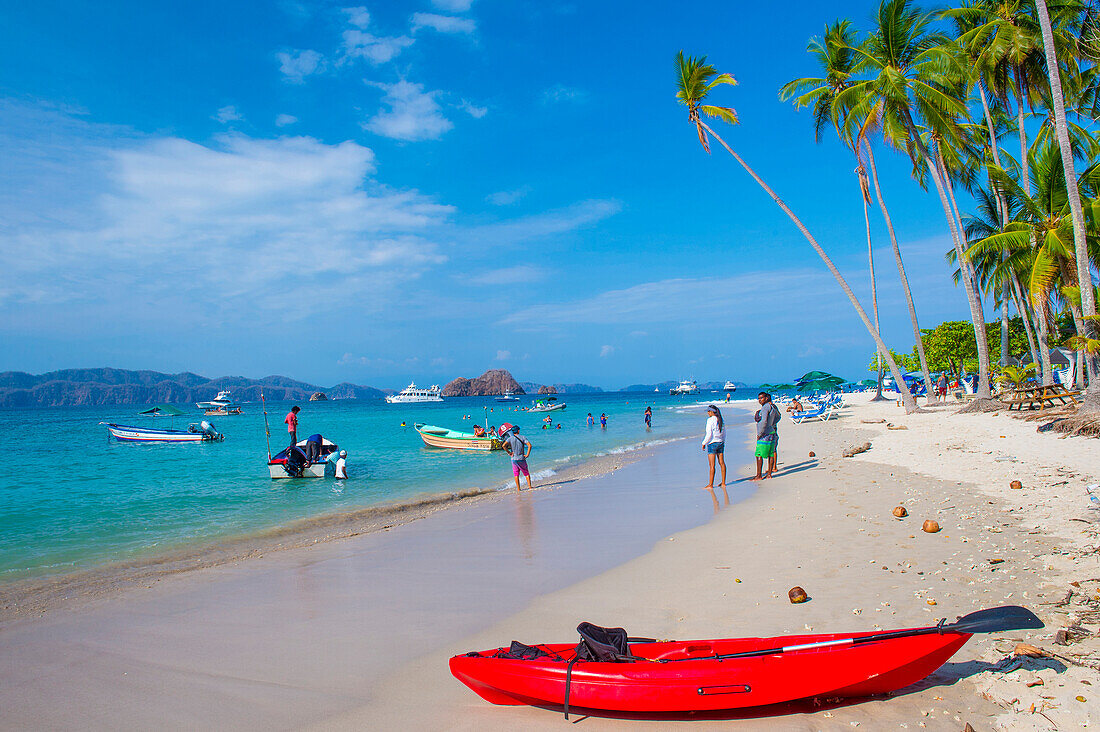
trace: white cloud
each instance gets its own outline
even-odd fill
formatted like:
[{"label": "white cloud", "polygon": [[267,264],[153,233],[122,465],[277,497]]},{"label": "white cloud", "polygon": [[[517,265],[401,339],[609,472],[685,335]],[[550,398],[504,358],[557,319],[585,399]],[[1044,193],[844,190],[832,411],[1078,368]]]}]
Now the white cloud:
[{"label": "white cloud", "polygon": [[442,33],[450,33],[469,34],[474,32],[477,24],[472,19],[431,13],[416,12],[411,19],[411,28],[414,33],[423,28],[429,28]]},{"label": "white cloud", "polygon": [[600,352],[600,357],[605,358],[613,354],[615,350],[614,346],[608,345],[602,345]]},{"label": "white cloud", "polygon": [[465,12],[469,10],[472,4],[473,0],[432,0],[432,4],[437,8],[444,11],[453,12]]},{"label": "white cloud", "polygon": [[639,338],[648,336],[648,332],[641,330],[635,330],[630,333],[629,336]]},{"label": "white cloud", "polygon": [[463,99],[459,106],[459,108],[468,113],[472,117],[476,119],[480,119],[486,115],[489,110],[485,107],[479,107]]},{"label": "white cloud", "polygon": [[219,109],[215,115],[212,118],[224,124],[234,121],[240,121],[244,119],[242,115],[237,110],[234,105],[228,105]]},{"label": "white cloud", "polygon": [[300,50],[288,52],[279,52],[276,56],[280,63],[280,70],[290,83],[303,83],[306,77],[321,71],[323,67],[323,56],[319,52],[311,50]]},{"label": "white cloud", "polygon": [[561,84],[557,84],[543,91],[540,99],[542,103],[547,105],[565,102],[582,102],[588,97],[587,93],[583,90],[566,86]]},{"label": "white cloud", "polygon": [[378,113],[363,124],[364,128],[386,137],[408,141],[437,139],[453,127],[453,123],[444,117],[436,100],[437,92],[425,92],[422,85],[402,80],[393,84],[375,84],[386,92],[382,102],[389,108]]},{"label": "white cloud", "polygon": [[414,43],[414,39],[406,36],[390,37],[378,37],[364,31],[355,29],[350,29],[343,32],[343,47],[346,58],[364,58],[376,65],[389,62]]},{"label": "white cloud", "polygon": [[512,244],[559,234],[575,230],[617,214],[622,208],[622,204],[615,200],[590,199],[567,207],[517,219],[485,225],[467,230],[463,235],[475,241],[492,241],[497,245]]},{"label": "white cloud", "polygon": [[282,127],[294,124],[298,121],[297,117],[285,113],[281,113],[276,116],[275,121],[276,126]]},{"label": "white cloud", "polygon": [[527,195],[530,191],[530,187],[524,186],[521,188],[509,191],[501,191],[490,194],[486,197],[486,201],[496,206],[506,206],[511,205],[517,202]]},{"label": "white cloud", "polygon": [[500,361],[504,361],[508,360],[511,356],[511,352],[507,350],[498,350],[496,354],[495,360]]},{"label": "white cloud", "polygon": [[[352,142],[329,145],[304,136],[270,140],[223,134],[207,145],[172,137],[126,137],[106,128],[50,113],[7,128],[0,136],[5,182],[19,184],[12,195],[0,197],[0,220],[5,220],[5,236],[0,237],[0,257],[14,262],[0,286],[0,314],[36,305],[37,317],[54,317],[66,324],[74,306],[100,323],[160,322],[159,329],[190,317],[190,326],[206,321],[230,323],[247,318],[268,323],[346,307],[381,308],[397,287],[446,260],[430,234],[447,222],[452,210],[413,190],[393,190],[374,180],[375,160],[372,150]],[[53,187],[53,160],[65,170],[66,196],[41,196],[42,186]],[[20,256],[34,250],[37,257]]]},{"label": "white cloud", "polygon": [[360,6],[358,7],[351,7],[342,9],[344,13],[348,18],[348,23],[364,31],[370,25],[370,13],[366,7]]},{"label": "white cloud", "polygon": [[479,286],[505,285],[534,282],[543,279],[545,275],[545,270],[527,265],[518,265],[511,267],[489,270],[476,275],[462,277],[463,282]]}]

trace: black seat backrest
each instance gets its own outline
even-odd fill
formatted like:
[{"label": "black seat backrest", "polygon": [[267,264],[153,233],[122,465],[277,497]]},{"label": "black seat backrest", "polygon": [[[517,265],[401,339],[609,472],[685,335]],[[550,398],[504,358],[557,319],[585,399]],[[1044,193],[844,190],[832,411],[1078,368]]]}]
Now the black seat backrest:
[{"label": "black seat backrest", "polygon": [[631,659],[628,648],[628,633],[622,628],[606,628],[582,621],[576,628],[581,637],[581,641],[577,648],[576,657],[582,660],[609,662],[626,661]]}]

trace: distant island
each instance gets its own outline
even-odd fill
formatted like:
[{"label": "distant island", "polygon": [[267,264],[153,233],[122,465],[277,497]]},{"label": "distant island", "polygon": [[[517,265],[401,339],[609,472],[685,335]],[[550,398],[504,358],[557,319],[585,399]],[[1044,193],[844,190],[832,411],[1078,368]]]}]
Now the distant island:
[{"label": "distant island", "polygon": [[[13,371],[0,373],[0,408],[46,407],[131,404],[188,403],[210,400],[220,391],[230,390],[235,401],[259,401],[261,388],[268,399],[314,401],[329,399],[360,399],[381,398],[393,391],[344,382],[328,388],[276,375],[255,379],[238,376],[210,378],[189,372],[170,374],[145,370],[129,370],[109,368],[59,370],[37,375]],[[491,369],[476,378],[459,377],[448,383],[442,391],[444,397],[495,396],[510,392],[517,395],[532,394],[585,394],[606,393],[601,387],[578,383],[540,384],[536,382],[518,382],[508,370]],[[674,380],[654,384],[634,384],[615,391],[666,391],[678,384]],[[725,382],[703,382],[698,385],[701,390],[721,390]],[[746,386],[741,382],[733,382],[740,388]]]},{"label": "distant island", "polygon": [[191,373],[168,374],[152,371],[137,371],[108,368],[60,370],[38,375],[21,372],[0,372],[0,407],[13,408],[21,407],[177,403],[196,402],[212,399],[221,390],[231,390],[235,401],[259,401],[261,388],[269,400],[308,400],[316,393],[323,392],[330,399],[358,399],[383,397],[386,393],[373,387],[344,383],[329,387],[322,387],[281,376],[270,376],[260,379],[232,376],[210,378]]}]

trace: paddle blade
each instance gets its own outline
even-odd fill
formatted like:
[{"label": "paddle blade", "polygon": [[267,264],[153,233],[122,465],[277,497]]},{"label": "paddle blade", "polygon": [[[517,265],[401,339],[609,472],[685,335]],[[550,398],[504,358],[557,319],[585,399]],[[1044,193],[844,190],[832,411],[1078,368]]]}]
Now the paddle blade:
[{"label": "paddle blade", "polygon": [[945,625],[942,629],[962,633],[995,633],[1013,630],[1034,629],[1044,628],[1044,623],[1032,612],[1026,608],[1018,606],[1004,606],[979,611],[960,617],[957,622]]}]

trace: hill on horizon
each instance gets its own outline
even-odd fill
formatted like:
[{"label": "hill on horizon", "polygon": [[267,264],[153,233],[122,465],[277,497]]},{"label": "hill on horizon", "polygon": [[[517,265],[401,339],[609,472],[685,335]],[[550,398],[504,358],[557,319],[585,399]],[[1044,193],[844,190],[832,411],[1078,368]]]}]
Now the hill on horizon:
[{"label": "hill on horizon", "polygon": [[344,382],[331,387],[323,387],[277,375],[256,379],[239,376],[206,377],[189,372],[170,374],[147,370],[130,370],[111,368],[61,369],[38,375],[14,371],[0,373],[0,407],[71,406],[130,404],[186,403],[210,400],[223,390],[231,390],[236,401],[259,401],[261,388],[266,397],[273,400],[306,400],[315,392],[322,391],[331,399],[358,399],[383,397],[387,393],[379,389]]}]

